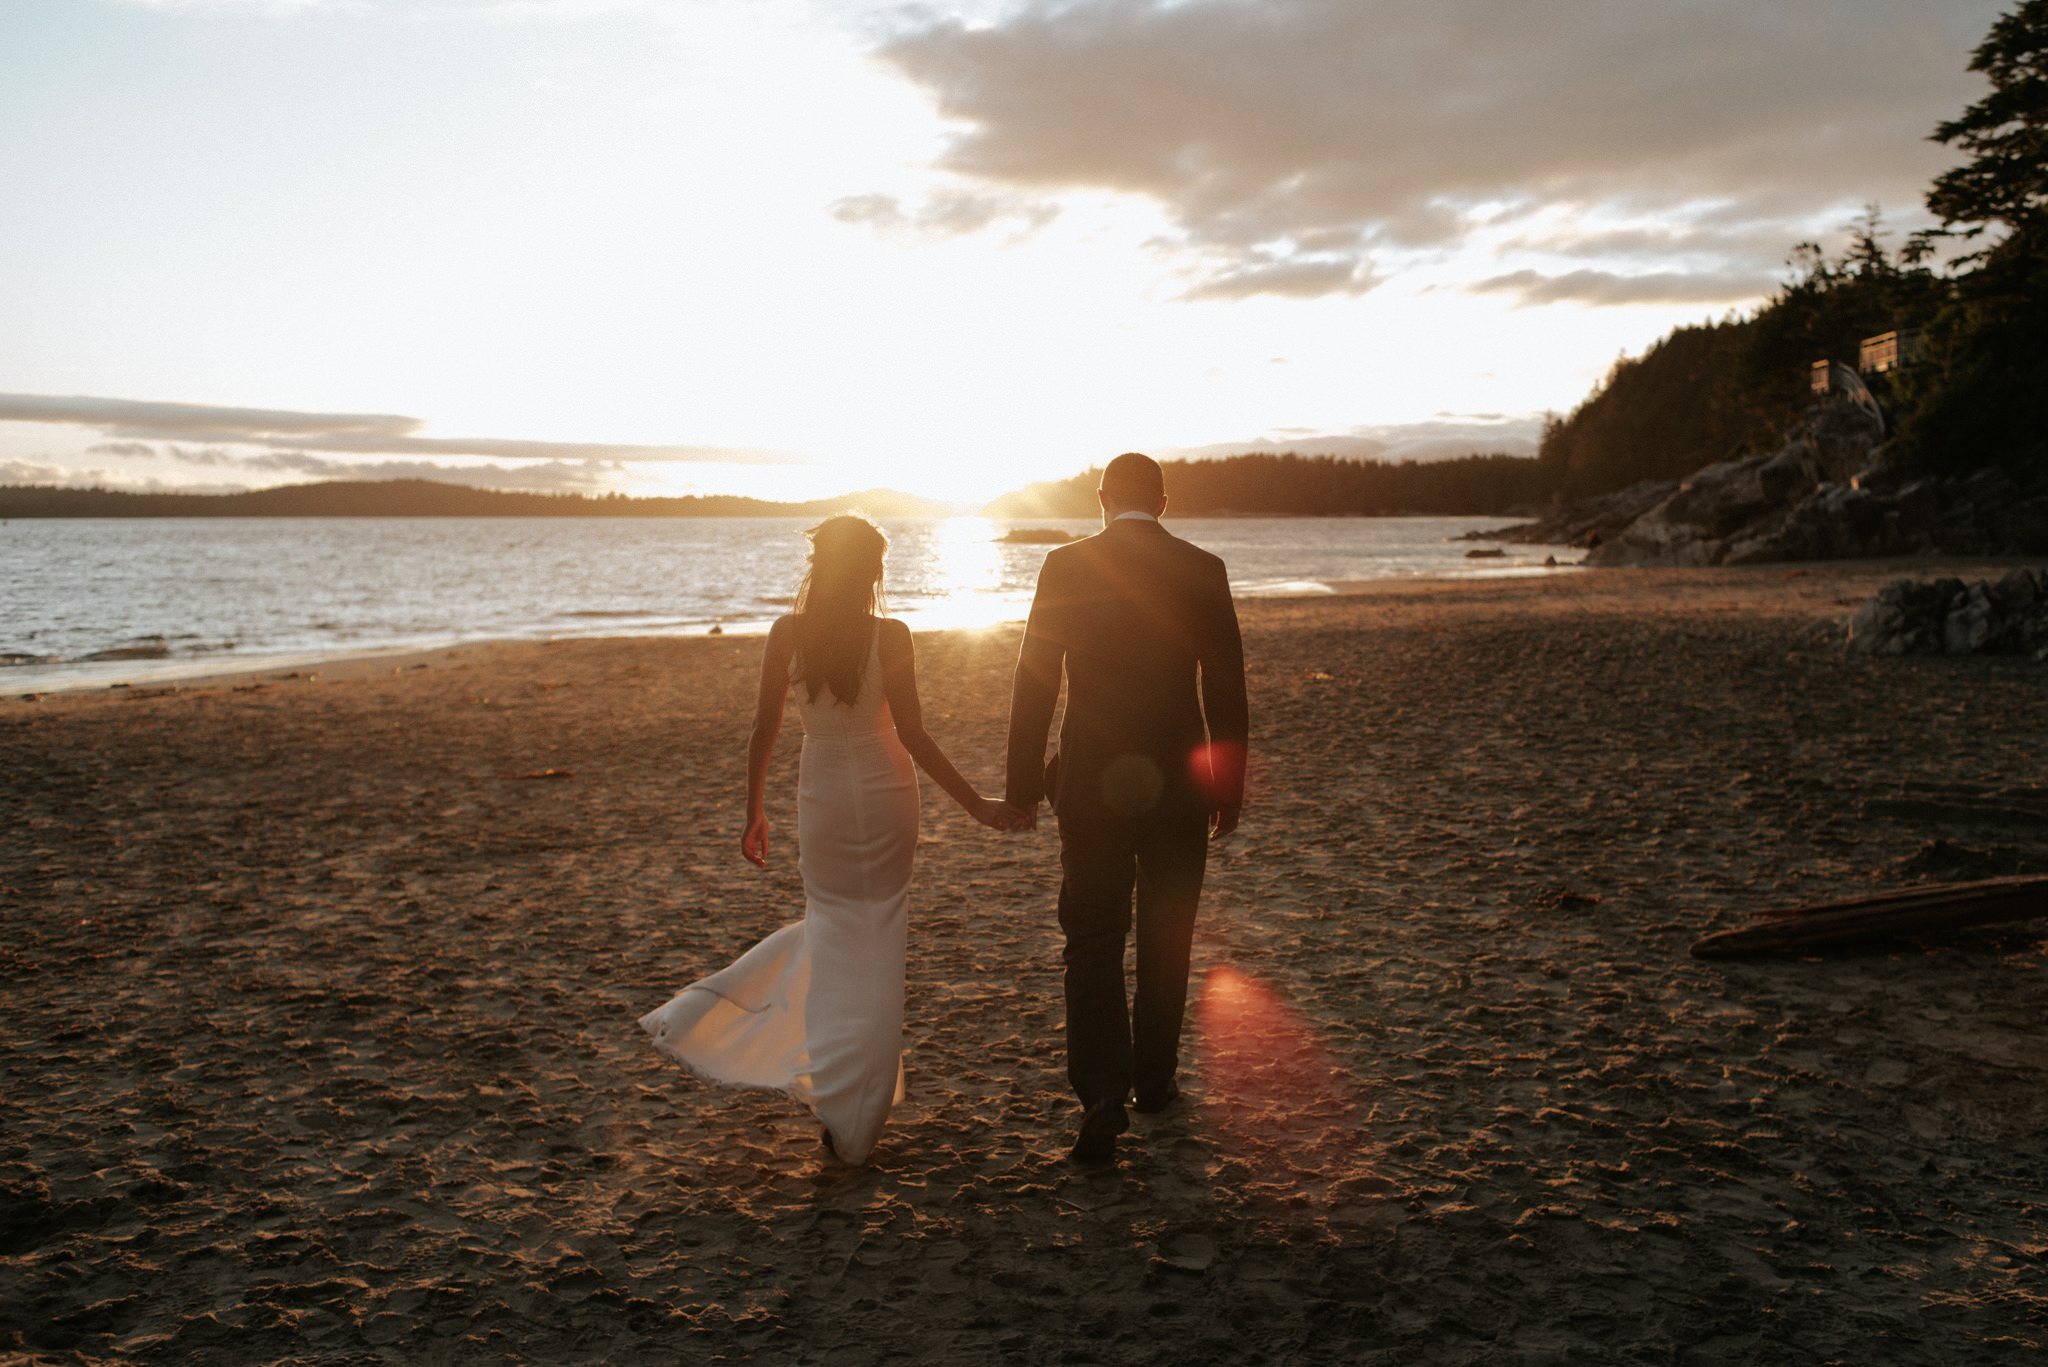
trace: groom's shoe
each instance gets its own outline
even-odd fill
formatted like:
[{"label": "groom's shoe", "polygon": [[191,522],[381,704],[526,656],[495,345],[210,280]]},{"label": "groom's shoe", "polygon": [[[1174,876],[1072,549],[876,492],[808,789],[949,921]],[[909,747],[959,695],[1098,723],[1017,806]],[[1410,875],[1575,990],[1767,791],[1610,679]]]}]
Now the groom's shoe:
[{"label": "groom's shoe", "polygon": [[1176,1084],[1169,1082],[1163,1090],[1158,1092],[1138,1092],[1132,1108],[1144,1114],[1155,1114],[1165,1111],[1180,1099],[1182,1093]]},{"label": "groom's shoe", "polygon": [[1103,1100],[1089,1105],[1083,1115],[1077,1138],[1070,1152],[1071,1160],[1078,1163],[1099,1163],[1114,1159],[1116,1137],[1130,1128],[1123,1104],[1117,1100]]}]

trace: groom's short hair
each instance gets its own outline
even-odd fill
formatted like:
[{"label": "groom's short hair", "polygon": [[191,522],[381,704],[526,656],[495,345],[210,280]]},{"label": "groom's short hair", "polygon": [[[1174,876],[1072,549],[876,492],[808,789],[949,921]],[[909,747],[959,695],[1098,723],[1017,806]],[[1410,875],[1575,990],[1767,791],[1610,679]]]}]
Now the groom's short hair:
[{"label": "groom's short hair", "polygon": [[1100,491],[1111,501],[1122,508],[1148,508],[1165,495],[1163,472],[1157,462],[1142,453],[1128,452],[1115,457],[1105,468],[1100,483]]}]

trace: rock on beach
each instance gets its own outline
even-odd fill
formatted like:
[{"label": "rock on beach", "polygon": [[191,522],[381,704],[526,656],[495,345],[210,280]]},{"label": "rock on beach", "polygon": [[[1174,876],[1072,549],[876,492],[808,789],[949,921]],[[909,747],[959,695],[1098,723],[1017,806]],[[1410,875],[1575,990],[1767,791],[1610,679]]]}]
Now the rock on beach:
[{"label": "rock on beach", "polygon": [[2016,568],[1998,580],[1966,583],[1956,577],[1925,581],[1903,578],[1888,583],[1858,608],[1851,620],[1847,648],[1855,652],[1876,655],[1927,654],[1936,655],[2017,654],[2048,662],[2048,569]]}]

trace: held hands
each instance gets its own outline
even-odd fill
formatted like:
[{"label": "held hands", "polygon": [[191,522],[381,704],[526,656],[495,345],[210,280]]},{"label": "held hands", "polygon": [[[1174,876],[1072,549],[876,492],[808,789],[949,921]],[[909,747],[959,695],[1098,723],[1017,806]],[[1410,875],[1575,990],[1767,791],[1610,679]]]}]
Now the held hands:
[{"label": "held hands", "polygon": [[1023,829],[1035,829],[1035,813],[1025,813],[1006,802],[977,797],[966,806],[969,814],[982,824],[992,829],[1008,832]]}]

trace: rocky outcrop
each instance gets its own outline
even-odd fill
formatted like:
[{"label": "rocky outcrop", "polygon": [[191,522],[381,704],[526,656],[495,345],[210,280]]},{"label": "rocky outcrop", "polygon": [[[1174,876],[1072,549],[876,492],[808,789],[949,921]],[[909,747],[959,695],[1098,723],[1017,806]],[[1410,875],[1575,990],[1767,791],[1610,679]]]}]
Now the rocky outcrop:
[{"label": "rocky outcrop", "polygon": [[1877,418],[1852,403],[1836,403],[1816,410],[1775,453],[1713,465],[1692,475],[1672,494],[1590,552],[1587,564],[1610,566],[1698,566],[1815,557],[1779,554],[1784,521],[1830,489],[1859,493],[1852,481],[1867,470],[1883,435]]},{"label": "rocky outcrop", "polygon": [[1549,545],[1596,546],[1619,535],[1637,519],[1679,490],[1679,482],[1675,480],[1641,482],[1610,494],[1553,506],[1534,515],[1534,521],[1498,529],[1468,533],[1463,539]]},{"label": "rocky outcrop", "polygon": [[1741,565],[1930,554],[1971,555],[2048,555],[2048,470],[2026,483],[2003,468],[1989,468],[1966,479],[1908,478],[1877,463],[1883,433],[1875,415],[1849,402],[1817,408],[1770,454],[1712,465],[1679,482],[1645,482],[1613,494],[1556,508],[1529,524],[1479,535],[1491,540],[1588,546],[1587,565],[1616,567]]},{"label": "rocky outcrop", "polygon": [[2025,568],[2013,570],[1997,582],[1968,583],[1950,577],[1930,582],[1901,579],[1888,584],[1858,609],[1851,621],[1847,648],[1855,652],[1879,655],[1918,654],[1952,655],[2017,654],[2048,662],[2048,570]]}]

